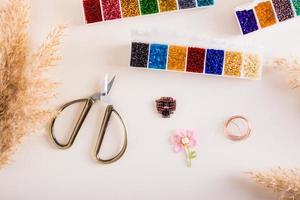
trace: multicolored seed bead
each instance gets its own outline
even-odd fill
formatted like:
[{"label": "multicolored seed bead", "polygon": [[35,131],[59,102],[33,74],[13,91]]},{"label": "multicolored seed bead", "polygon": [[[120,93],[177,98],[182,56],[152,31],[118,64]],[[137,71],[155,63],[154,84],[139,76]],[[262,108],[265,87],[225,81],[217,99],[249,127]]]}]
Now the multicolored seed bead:
[{"label": "multicolored seed bead", "polygon": [[214,0],[197,0],[197,6],[199,7],[203,6],[207,6],[214,5],[215,1],[214,3]]},{"label": "multicolored seed bead", "polygon": [[131,48],[131,58],[130,65],[136,67],[138,67],[147,68],[148,60],[149,48],[149,44],[147,43],[133,42]]},{"label": "multicolored seed bead", "polygon": [[158,44],[151,44],[150,47],[150,54],[149,63],[148,67],[154,69],[166,69],[167,58],[168,52],[168,45]]},{"label": "multicolored seed bead", "polygon": [[140,15],[139,4],[138,0],[121,0],[122,13],[123,17],[131,17]]},{"label": "multicolored seed bead", "polygon": [[83,0],[83,4],[85,15],[86,23],[91,23],[98,22],[103,20],[102,17],[101,9],[100,4],[100,0]]},{"label": "multicolored seed bead", "polygon": [[278,19],[281,22],[294,17],[294,12],[290,0],[272,0],[273,5]]},{"label": "multicolored seed bead", "polygon": [[186,71],[189,72],[199,73],[203,73],[205,61],[205,54],[206,50],[203,48],[189,47],[188,50],[187,62]]},{"label": "multicolored seed bead", "polygon": [[102,2],[102,8],[103,12],[104,20],[110,20],[117,19],[121,18],[121,12],[120,7],[119,0],[101,0]]},{"label": "multicolored seed bead", "polygon": [[297,16],[300,16],[300,0],[292,0],[294,9],[295,9],[295,14],[296,12]]},{"label": "multicolored seed bead", "polygon": [[256,19],[253,9],[249,9],[251,10],[247,10],[237,11],[236,13],[241,29],[244,35],[250,33],[259,29]]},{"label": "multicolored seed bead", "polygon": [[196,7],[196,3],[195,0],[178,0],[179,8],[180,9],[185,9],[192,8]]},{"label": "multicolored seed bead", "polygon": [[241,30],[243,34],[247,34],[258,30],[262,28],[265,28],[278,23],[283,22],[289,19],[293,18],[297,15],[300,15],[300,0],[257,0],[253,3],[247,4],[236,9],[235,11]]},{"label": "multicolored seed bead", "polygon": [[158,0],[140,0],[140,4],[141,10],[142,15],[146,15],[156,13],[160,12],[159,11],[157,1]]},{"label": "multicolored seed bead", "polygon": [[169,47],[168,65],[168,70],[179,71],[185,71],[185,67],[186,57],[187,49],[186,47],[171,45]]},{"label": "multicolored seed bead", "polygon": [[248,53],[247,52],[244,56],[243,69],[243,76],[247,78],[254,78],[254,79],[258,77],[261,72],[261,67],[260,69],[261,64],[261,60],[259,56],[254,54]]},{"label": "multicolored seed bead", "polygon": [[186,9],[198,7],[198,8],[203,7],[211,6],[215,5],[214,0],[83,0],[83,6],[85,15],[86,23],[92,23],[123,18],[134,17],[136,16],[153,14],[161,12],[168,12],[177,10],[182,9]]},{"label": "multicolored seed bead", "polygon": [[152,44],[137,42],[133,42],[131,49],[131,59],[130,66],[140,68],[144,68],[167,71],[187,72],[192,73],[205,74],[230,77],[252,79],[261,79],[262,63],[261,56],[256,53],[244,53],[241,51],[229,51],[217,49],[207,49],[199,47],[194,47],[160,44]]},{"label": "multicolored seed bead", "polygon": [[256,6],[255,7],[256,14],[257,16],[261,27],[264,28],[272,25],[276,23],[276,19],[274,11],[272,5],[270,1],[265,1],[260,3]]},{"label": "multicolored seed bead", "polygon": [[159,0],[159,4],[160,12],[164,12],[177,10],[177,1],[175,0]]},{"label": "multicolored seed bead", "polygon": [[208,74],[218,75],[222,75],[223,71],[224,57],[224,52],[223,50],[209,49],[207,50],[206,63],[205,73]]},{"label": "multicolored seed bead", "polygon": [[240,77],[241,75],[242,64],[243,60],[242,53],[240,52],[227,51],[225,55],[225,62],[224,71],[224,75],[229,76]]}]

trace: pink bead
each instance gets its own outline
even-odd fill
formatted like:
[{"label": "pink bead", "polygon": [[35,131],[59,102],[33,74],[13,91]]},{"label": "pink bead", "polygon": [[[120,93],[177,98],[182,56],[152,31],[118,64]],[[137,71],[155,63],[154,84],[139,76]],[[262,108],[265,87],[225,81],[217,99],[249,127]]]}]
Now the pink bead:
[{"label": "pink bead", "polygon": [[102,0],[102,8],[103,12],[104,20],[111,20],[121,18],[121,10],[119,0]]}]

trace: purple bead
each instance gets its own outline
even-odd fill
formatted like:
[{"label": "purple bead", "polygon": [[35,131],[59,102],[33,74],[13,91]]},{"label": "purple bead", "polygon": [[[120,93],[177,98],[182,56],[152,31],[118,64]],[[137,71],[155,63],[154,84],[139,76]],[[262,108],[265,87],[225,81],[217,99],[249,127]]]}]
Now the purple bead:
[{"label": "purple bead", "polygon": [[196,7],[196,3],[195,0],[178,0],[179,9],[185,9],[192,8]]},{"label": "purple bead", "polygon": [[274,7],[279,21],[281,22],[294,17],[294,12],[290,0],[273,0],[273,5]]},{"label": "purple bead", "polygon": [[259,29],[258,26],[255,16],[254,12],[252,9],[250,10],[236,11],[236,13],[240,26],[242,30],[243,34],[247,34],[255,31]]}]

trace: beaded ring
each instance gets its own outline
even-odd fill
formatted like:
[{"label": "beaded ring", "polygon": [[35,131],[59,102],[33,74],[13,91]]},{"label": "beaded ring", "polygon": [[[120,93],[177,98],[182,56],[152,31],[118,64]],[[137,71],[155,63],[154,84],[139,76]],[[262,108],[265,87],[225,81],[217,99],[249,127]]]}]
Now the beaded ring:
[{"label": "beaded ring", "polygon": [[157,111],[161,114],[163,118],[170,118],[170,115],[173,114],[176,109],[176,100],[171,97],[163,97],[157,100],[156,101],[156,107]]},{"label": "beaded ring", "polygon": [[[247,118],[239,115],[234,115],[236,116],[233,116],[226,121],[224,125],[224,133],[227,138],[233,141],[240,141],[245,139],[248,138],[252,130],[251,125],[251,124]],[[230,131],[229,128],[231,124],[237,126],[240,131],[240,134],[236,134]],[[242,131],[239,125],[235,123],[236,120],[240,120],[246,124],[246,130],[244,131]]]}]

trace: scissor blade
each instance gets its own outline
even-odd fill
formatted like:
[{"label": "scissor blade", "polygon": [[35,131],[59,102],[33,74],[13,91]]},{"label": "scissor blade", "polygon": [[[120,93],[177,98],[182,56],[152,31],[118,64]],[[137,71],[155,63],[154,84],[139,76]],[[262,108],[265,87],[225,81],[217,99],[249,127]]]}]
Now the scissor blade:
[{"label": "scissor blade", "polygon": [[116,77],[115,75],[109,83],[108,82],[106,89],[107,87],[106,94],[107,95],[108,95],[114,83]]}]

